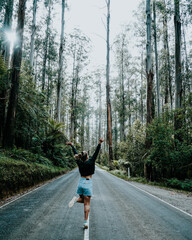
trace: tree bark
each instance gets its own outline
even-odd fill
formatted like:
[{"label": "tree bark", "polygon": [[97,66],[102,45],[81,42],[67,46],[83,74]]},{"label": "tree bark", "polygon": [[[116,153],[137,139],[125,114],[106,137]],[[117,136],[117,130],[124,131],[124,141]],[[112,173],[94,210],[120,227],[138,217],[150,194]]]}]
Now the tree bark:
[{"label": "tree bark", "polygon": [[143,125],[144,122],[144,110],[143,95],[143,78],[144,68],[143,64],[144,65],[143,57],[143,53],[142,51],[141,58],[141,82],[140,97],[140,105],[141,105],[140,109],[141,113],[140,111],[141,117],[141,121]]},{"label": "tree bark", "polygon": [[33,13],[32,28],[31,38],[30,47],[30,64],[32,70],[34,66],[34,46],[35,42],[36,26],[36,16],[37,4],[37,0],[33,0]]},{"label": "tree bark", "polygon": [[184,45],[185,59],[185,72],[186,70],[185,79],[185,87],[187,91],[188,89],[188,93],[190,93],[191,89],[190,82],[190,75],[189,66],[188,59],[187,48],[186,43],[185,30],[183,25],[183,41]]},{"label": "tree bark", "polygon": [[175,129],[175,139],[179,140],[177,141],[182,141],[182,135],[179,130],[182,128],[183,122],[182,124],[182,119],[180,115],[183,113],[181,112],[182,106],[182,85],[181,66],[181,30],[180,11],[180,7],[179,0],[175,0],[175,13],[174,17],[175,31],[175,85],[176,89],[175,96],[175,123],[174,121]]},{"label": "tree bark", "polygon": [[[11,31],[12,19],[13,10],[13,6],[14,0],[8,0],[7,3],[5,11],[5,15],[3,27],[4,33],[4,44],[2,44],[2,55],[4,63],[5,68],[7,68],[9,67],[10,57],[10,43],[6,38],[6,32],[7,32]],[[9,77],[7,73],[7,81],[5,78],[4,81],[4,88],[3,86],[0,90],[0,145],[2,145],[3,137],[3,132],[5,124],[6,111],[6,107],[8,95],[7,90],[8,90],[8,79]]]},{"label": "tree bark", "polygon": [[64,43],[64,27],[65,19],[64,21],[65,4],[65,0],[62,0],[62,11],[61,28],[60,44],[59,53],[59,68],[58,75],[57,92],[57,101],[56,114],[56,118],[59,123],[61,119],[61,96],[62,91],[63,73],[63,61]]},{"label": "tree bark", "polygon": [[175,13],[174,17],[175,31],[175,85],[176,89],[175,96],[175,109],[181,109],[182,107],[182,84],[181,65],[181,30],[180,11],[180,7],[179,0],[174,0],[175,2]]},{"label": "tree bark", "polygon": [[[173,108],[173,104],[172,83],[171,69],[170,56],[169,48],[168,33],[167,15],[166,4],[165,0],[164,1],[164,8],[165,10],[163,14],[164,14],[163,21],[164,31],[165,37],[165,41],[164,39],[165,43],[166,59],[168,74],[168,81],[169,95],[171,107],[172,110]],[[169,100],[165,99],[165,103],[167,103],[167,101]]]},{"label": "tree bark", "polygon": [[110,93],[110,45],[109,41],[110,25],[110,0],[108,0],[106,1],[107,5],[107,54],[106,58],[107,62],[106,67],[106,93],[107,111],[107,137],[109,148],[109,166],[111,167],[112,162],[113,158],[112,143],[112,119],[111,110]]},{"label": "tree bark", "polygon": [[5,11],[5,15],[3,27],[4,31],[4,42],[2,50],[2,55],[6,66],[9,67],[10,55],[10,43],[11,42],[7,41],[6,36],[6,32],[10,32],[11,30],[12,21],[13,9],[14,0],[7,0],[7,3]]},{"label": "tree bark", "polygon": [[51,0],[48,0],[48,13],[46,23],[46,34],[44,44],[44,51],[43,62],[42,77],[42,91],[46,90],[45,89],[45,82],[46,68],[48,53],[48,44],[50,31],[50,27],[51,13]]},{"label": "tree bark", "polygon": [[157,42],[156,24],[156,0],[154,0],[153,3],[153,9],[154,25],[154,36],[155,50],[155,54],[156,70],[156,90],[157,98],[156,96],[157,102],[157,116],[161,115],[160,114],[160,97],[159,82],[159,75],[158,60]]},{"label": "tree bark", "polygon": [[[154,116],[153,103],[153,75],[152,66],[151,47],[151,2],[150,0],[146,0],[146,11],[147,19],[146,23],[147,27],[147,43],[146,48],[147,52],[146,65],[147,87],[147,126],[151,123]],[[151,164],[145,164],[144,169],[144,174],[147,179],[151,180],[152,176],[152,169]],[[150,149],[151,145],[151,141],[147,131],[146,136],[146,148],[149,149]]]},{"label": "tree bark", "polygon": [[121,119],[122,117],[121,122],[121,141],[125,141],[126,140],[125,133],[125,98],[124,81],[124,38],[123,36],[122,42],[121,59],[121,86],[122,94],[121,92],[122,104],[122,114]]},{"label": "tree bark", "polygon": [[4,137],[3,141],[4,147],[13,147],[15,136],[15,124],[16,110],[18,97],[19,85],[20,70],[22,58],[22,52],[23,36],[25,13],[26,0],[20,0],[19,3],[18,16],[17,31],[16,29],[17,37],[17,45],[15,45],[13,53],[12,67],[11,80],[12,86],[11,88],[9,102],[7,116],[5,127]]}]

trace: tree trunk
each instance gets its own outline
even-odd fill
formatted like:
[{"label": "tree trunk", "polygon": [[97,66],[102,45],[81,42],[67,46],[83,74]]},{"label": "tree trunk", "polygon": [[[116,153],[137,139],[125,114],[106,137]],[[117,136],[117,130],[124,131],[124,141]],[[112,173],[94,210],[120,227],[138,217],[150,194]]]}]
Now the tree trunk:
[{"label": "tree trunk", "polygon": [[143,63],[144,65],[143,60],[143,53],[142,51],[141,60],[141,82],[140,97],[141,111],[141,122],[144,123],[144,110],[143,95],[143,74],[144,70]]},{"label": "tree trunk", "polygon": [[[152,121],[154,112],[153,109],[153,75],[152,66],[151,47],[151,1],[149,0],[146,1],[146,5],[147,23],[146,21],[147,27],[147,43],[146,48],[147,52],[146,65],[147,87],[147,127]],[[144,169],[144,174],[147,179],[151,180],[152,174],[152,169],[151,164],[145,164]],[[151,140],[149,139],[148,132],[146,135],[146,148],[149,149],[150,149],[151,145]]]},{"label": "tree trunk", "polygon": [[99,137],[101,137],[101,129],[102,115],[102,98],[101,100],[102,96],[102,91],[101,84],[101,80],[99,80]]},{"label": "tree trunk", "polygon": [[167,104],[168,104],[169,100],[168,102],[169,96],[169,72],[167,58],[168,53],[167,44],[167,28],[165,18],[165,16],[163,16],[163,37],[164,51],[165,57],[164,61],[165,67],[164,66],[165,70],[164,72],[165,86],[165,94],[164,103]]},{"label": "tree trunk", "polygon": [[156,0],[154,0],[153,3],[153,9],[154,25],[154,36],[155,50],[155,54],[156,70],[156,84],[157,98],[156,96],[157,102],[157,116],[159,116],[160,112],[160,97],[159,82],[159,76],[158,61],[158,57],[157,44],[157,40],[156,25]]},{"label": "tree trunk", "polygon": [[59,68],[58,75],[57,92],[57,101],[56,114],[56,118],[58,122],[60,122],[61,116],[61,93],[62,89],[63,75],[63,61],[64,43],[64,20],[65,4],[65,0],[62,0],[62,12],[61,29],[60,43],[59,54]]},{"label": "tree trunk", "polygon": [[[6,106],[8,96],[7,92],[8,88],[8,73],[6,79],[4,79],[4,88],[3,86],[0,90],[0,145],[2,145],[3,137],[3,132],[5,124]],[[8,0],[7,3],[5,11],[5,16],[4,21],[3,28],[5,32],[10,31],[11,31],[12,20],[13,8],[13,0]],[[10,42],[6,40],[6,34],[4,34],[4,43],[2,46],[2,55],[4,63],[4,65],[7,69],[9,67],[10,55]]]},{"label": "tree trunk", "polygon": [[109,166],[111,167],[112,162],[113,158],[112,143],[112,119],[111,110],[110,93],[110,56],[110,45],[109,41],[110,23],[110,0],[107,0],[107,54],[106,58],[107,62],[106,67],[106,93],[107,111],[107,137],[109,148]]},{"label": "tree trunk", "polygon": [[37,4],[37,0],[33,0],[33,13],[32,28],[31,38],[30,47],[30,63],[31,69],[33,69],[34,63],[34,46],[35,42],[36,26],[36,16]]},{"label": "tree trunk", "polygon": [[48,44],[50,31],[50,27],[51,13],[51,0],[48,0],[48,13],[46,23],[46,34],[44,44],[44,51],[43,62],[42,77],[42,91],[46,90],[45,89],[45,82],[46,68],[48,53]]},{"label": "tree trunk", "polygon": [[71,104],[71,109],[70,124],[70,139],[72,142],[74,135],[74,113],[75,115],[74,110],[75,112],[74,107],[74,79],[72,79],[72,87],[71,91],[72,89]]},{"label": "tree trunk", "polygon": [[115,139],[114,138],[115,142],[114,153],[114,157],[117,161],[118,158],[117,153],[117,146],[118,136],[117,121],[117,113],[115,110],[115,127],[114,131]]},{"label": "tree trunk", "polygon": [[13,54],[12,66],[11,81],[12,85],[11,89],[10,94],[8,109],[6,122],[4,136],[3,142],[5,147],[13,147],[15,136],[15,125],[16,109],[18,97],[19,85],[20,70],[22,58],[22,54],[23,34],[24,26],[25,14],[25,10],[26,0],[20,0],[19,2],[18,17],[17,30],[16,30],[18,41],[17,39],[17,44],[14,49]]},{"label": "tree trunk", "polygon": [[187,91],[188,89],[188,93],[190,93],[191,88],[190,83],[190,73],[189,68],[188,57],[186,43],[185,33],[184,24],[183,26],[183,41],[184,45],[185,59],[185,72],[186,70],[185,79],[185,86]]},{"label": "tree trunk", "polygon": [[175,0],[175,14],[174,18],[175,30],[175,85],[176,89],[175,100],[175,109],[181,109],[182,107],[182,85],[181,66],[181,31],[180,12],[180,7],[179,0]]},{"label": "tree trunk", "polygon": [[124,37],[122,40],[122,45],[121,60],[121,86],[122,94],[121,92],[122,104],[122,114],[121,119],[122,117],[121,122],[121,141],[125,141],[126,140],[125,133],[125,97],[124,82]]},{"label": "tree trunk", "polygon": [[172,110],[173,108],[173,104],[172,83],[171,71],[170,54],[169,49],[168,32],[167,15],[166,4],[165,0],[164,1],[164,8],[165,8],[163,20],[163,24],[165,32],[165,39],[166,49],[165,47],[166,53],[166,61],[168,69],[168,79],[169,93],[171,108]]},{"label": "tree trunk", "polygon": [[181,66],[181,31],[180,12],[180,7],[179,0],[175,0],[175,13],[174,17],[175,31],[175,85],[176,89],[175,96],[175,124],[174,122],[175,128],[175,138],[180,141],[182,141],[182,138],[181,133],[177,132],[182,128],[182,120],[180,115],[181,113],[182,112],[178,110],[180,109],[181,111],[182,105],[182,85]]},{"label": "tree trunk", "polygon": [[10,32],[11,30],[12,21],[13,9],[14,0],[7,0],[7,3],[5,11],[5,16],[4,21],[3,28],[5,32],[4,37],[4,42],[2,50],[2,55],[6,66],[9,67],[10,53],[10,43],[11,42],[7,41],[6,36],[6,32]]}]

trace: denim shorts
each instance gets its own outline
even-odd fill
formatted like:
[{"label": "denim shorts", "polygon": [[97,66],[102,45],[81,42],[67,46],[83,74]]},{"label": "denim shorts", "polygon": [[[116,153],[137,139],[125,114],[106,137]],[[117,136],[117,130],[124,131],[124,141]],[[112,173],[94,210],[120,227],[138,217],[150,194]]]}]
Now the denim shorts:
[{"label": "denim shorts", "polygon": [[88,196],[92,196],[92,179],[86,180],[88,179],[80,177],[77,190],[77,194],[82,195]]}]

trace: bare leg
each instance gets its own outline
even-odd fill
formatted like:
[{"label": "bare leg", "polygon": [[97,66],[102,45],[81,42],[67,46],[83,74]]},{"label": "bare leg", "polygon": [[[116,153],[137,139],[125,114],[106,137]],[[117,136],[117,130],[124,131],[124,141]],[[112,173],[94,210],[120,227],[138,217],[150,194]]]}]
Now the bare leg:
[{"label": "bare leg", "polygon": [[90,201],[91,197],[89,196],[84,196],[84,211],[85,221],[89,220],[88,219],[88,217],[90,210]]},{"label": "bare leg", "polygon": [[78,203],[84,203],[84,196],[83,195],[79,195],[79,198],[77,200]]}]

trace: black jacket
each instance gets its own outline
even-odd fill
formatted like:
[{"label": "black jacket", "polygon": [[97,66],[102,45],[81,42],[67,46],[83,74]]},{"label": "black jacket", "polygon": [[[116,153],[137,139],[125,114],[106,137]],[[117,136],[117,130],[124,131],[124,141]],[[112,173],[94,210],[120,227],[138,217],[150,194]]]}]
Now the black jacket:
[{"label": "black jacket", "polygon": [[[95,162],[99,152],[100,148],[101,148],[101,144],[98,144],[98,145],[92,157],[88,157],[90,158],[86,161],[84,163],[83,161],[78,159],[77,161],[76,159],[76,162],[79,168],[79,173],[80,171],[81,176],[88,176],[94,174],[95,168]],[[78,154],[78,153],[74,146],[72,145],[71,144],[72,148],[72,149],[74,153],[75,154],[73,155]]]}]

